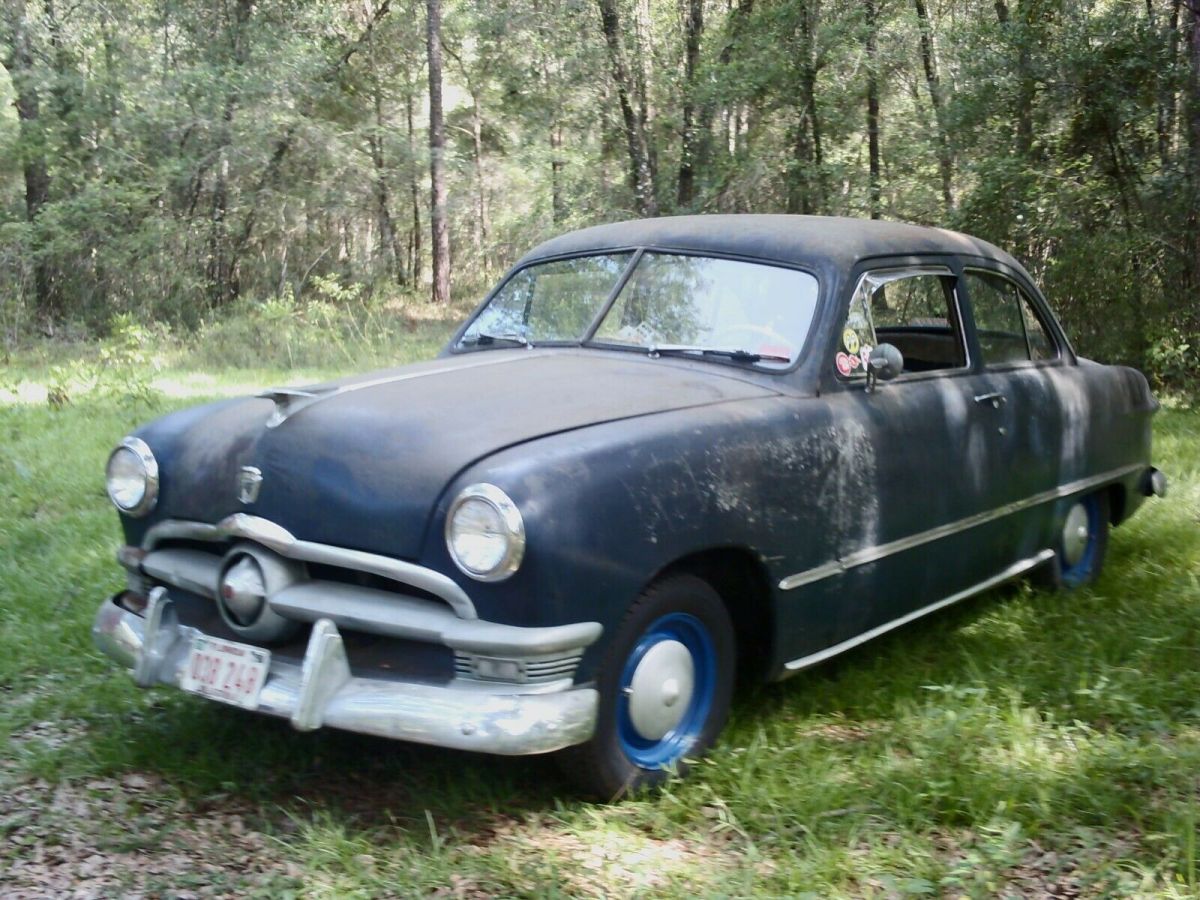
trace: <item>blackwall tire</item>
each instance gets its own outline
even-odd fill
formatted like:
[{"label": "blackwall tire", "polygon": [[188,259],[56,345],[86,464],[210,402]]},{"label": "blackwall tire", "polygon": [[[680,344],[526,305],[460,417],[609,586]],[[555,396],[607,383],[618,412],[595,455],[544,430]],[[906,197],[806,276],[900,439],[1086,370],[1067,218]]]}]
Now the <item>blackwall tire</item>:
[{"label": "blackwall tire", "polygon": [[586,793],[608,802],[641,788],[661,784],[672,771],[681,773],[687,769],[686,759],[699,757],[714,743],[728,716],[734,681],[736,652],[732,622],[719,595],[707,582],[690,575],[675,575],[649,586],[623,619],[605,655],[597,681],[600,699],[596,731],[591,741],[559,753],[559,761],[567,775]]},{"label": "blackwall tire", "polygon": [[1073,590],[1094,582],[1102,570],[1107,551],[1110,519],[1109,499],[1106,490],[1070,500],[1058,524],[1054,558],[1039,574],[1036,582],[1039,586],[1053,590]]}]

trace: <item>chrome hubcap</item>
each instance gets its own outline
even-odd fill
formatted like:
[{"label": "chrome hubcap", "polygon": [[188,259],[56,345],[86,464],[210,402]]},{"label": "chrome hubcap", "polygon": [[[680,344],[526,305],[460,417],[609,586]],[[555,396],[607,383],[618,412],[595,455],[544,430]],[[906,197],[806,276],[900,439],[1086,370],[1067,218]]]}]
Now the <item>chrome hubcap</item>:
[{"label": "chrome hubcap", "polygon": [[683,643],[673,640],[663,640],[651,647],[639,661],[627,688],[629,719],[638,735],[647,740],[659,740],[679,724],[690,704],[694,688],[694,665],[691,653]]},{"label": "chrome hubcap", "polygon": [[1090,535],[1087,510],[1082,503],[1076,503],[1071,508],[1067,515],[1062,534],[1063,557],[1068,566],[1074,566],[1080,562],[1086,551]]}]

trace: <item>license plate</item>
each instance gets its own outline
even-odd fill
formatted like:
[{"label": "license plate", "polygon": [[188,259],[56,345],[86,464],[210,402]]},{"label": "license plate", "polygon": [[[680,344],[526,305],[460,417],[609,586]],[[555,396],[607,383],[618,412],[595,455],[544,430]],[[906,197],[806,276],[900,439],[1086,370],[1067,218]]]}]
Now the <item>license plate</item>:
[{"label": "license plate", "polygon": [[270,661],[270,651],[255,647],[205,636],[197,636],[193,641],[180,687],[186,691],[248,709],[257,709],[260,694],[268,672]]}]

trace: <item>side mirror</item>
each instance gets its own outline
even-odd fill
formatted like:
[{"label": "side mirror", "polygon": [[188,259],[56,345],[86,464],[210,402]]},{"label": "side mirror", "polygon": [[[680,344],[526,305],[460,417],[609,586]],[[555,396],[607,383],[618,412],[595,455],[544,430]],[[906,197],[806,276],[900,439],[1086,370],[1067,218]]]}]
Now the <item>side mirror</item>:
[{"label": "side mirror", "polygon": [[887,343],[880,343],[871,353],[867,369],[867,384],[868,390],[874,390],[878,381],[890,381],[903,372],[904,364],[903,354],[894,345]]}]

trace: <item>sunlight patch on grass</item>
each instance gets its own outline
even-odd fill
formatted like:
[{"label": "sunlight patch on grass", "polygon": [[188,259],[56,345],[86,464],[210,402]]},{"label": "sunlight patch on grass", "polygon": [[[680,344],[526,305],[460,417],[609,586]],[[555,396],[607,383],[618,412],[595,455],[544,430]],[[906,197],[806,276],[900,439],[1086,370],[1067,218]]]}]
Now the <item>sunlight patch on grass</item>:
[{"label": "sunlight patch on grass", "polygon": [[[12,858],[67,852],[36,821],[56,822],[118,876],[112,887],[172,894],[195,889],[194,876],[158,855],[149,881],[135,874],[137,828],[85,821],[107,810],[184,841],[193,835],[273,863],[245,879],[232,862],[210,875],[230,891],[275,888],[308,896],[811,896],[1196,896],[1200,773],[1200,413],[1166,408],[1156,422],[1155,462],[1172,479],[1169,499],[1149,502],[1112,536],[1106,570],[1094,587],[1054,594],[1021,586],[988,593],[780,684],[747,692],[717,749],[686,780],[610,808],[578,801],[546,759],[494,759],[325,731],[297,735],[285,724],[166,690],[142,691],[91,647],[89,628],[97,604],[123,583],[112,555],[120,535],[103,487],[103,463],[114,443],[144,420],[198,400],[335,375],[322,367],[201,370],[175,362],[156,375],[156,405],[85,393],[57,411],[32,386],[49,384],[47,360],[29,360],[8,378],[32,399],[0,403],[0,793],[12,801],[0,819]],[[220,833],[236,816],[252,835],[222,844]],[[425,335],[400,354],[425,352]],[[223,866],[216,851],[202,863]]]}]

